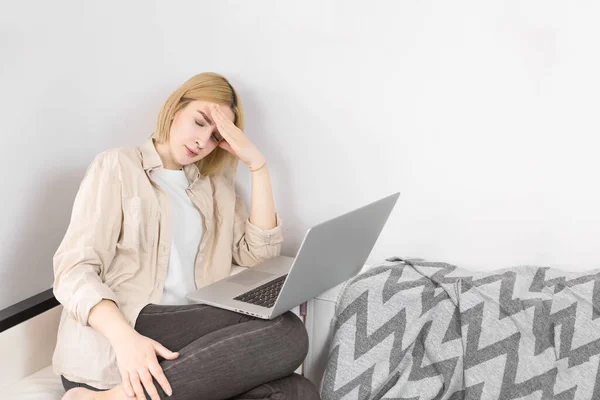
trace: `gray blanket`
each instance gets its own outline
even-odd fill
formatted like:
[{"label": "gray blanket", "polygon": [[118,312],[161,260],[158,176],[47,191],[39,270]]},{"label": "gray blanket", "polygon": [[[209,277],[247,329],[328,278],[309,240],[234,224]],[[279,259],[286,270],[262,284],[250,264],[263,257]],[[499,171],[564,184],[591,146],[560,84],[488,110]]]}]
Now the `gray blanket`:
[{"label": "gray blanket", "polygon": [[338,297],[332,328],[333,333],[325,372],[320,389],[322,400],[386,399],[403,400],[445,399],[458,400],[501,399],[524,399],[587,400],[600,399],[600,269],[582,272],[569,272],[548,267],[520,266],[487,272],[474,272],[445,263],[393,257],[346,282]]}]

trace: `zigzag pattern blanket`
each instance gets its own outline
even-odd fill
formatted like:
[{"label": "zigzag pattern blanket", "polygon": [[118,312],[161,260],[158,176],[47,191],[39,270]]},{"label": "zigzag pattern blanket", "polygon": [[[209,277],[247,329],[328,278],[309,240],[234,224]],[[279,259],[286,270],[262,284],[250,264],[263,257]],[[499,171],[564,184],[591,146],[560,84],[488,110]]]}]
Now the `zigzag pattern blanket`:
[{"label": "zigzag pattern blanket", "polygon": [[393,257],[346,282],[337,300],[327,365],[320,389],[322,400],[349,400],[378,399],[403,400],[448,399],[452,400],[515,399],[600,400],[600,269],[583,272],[569,272],[548,267],[520,266],[487,272],[473,272],[446,263]]}]

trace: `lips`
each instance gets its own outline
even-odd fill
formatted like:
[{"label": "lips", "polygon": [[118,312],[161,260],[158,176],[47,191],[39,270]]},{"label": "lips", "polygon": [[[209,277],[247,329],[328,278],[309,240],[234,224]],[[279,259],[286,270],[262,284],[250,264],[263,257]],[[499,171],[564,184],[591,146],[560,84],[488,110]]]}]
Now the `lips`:
[{"label": "lips", "polygon": [[195,152],[190,149],[186,146],[184,145],[185,149],[186,147],[187,153],[190,156],[196,156],[199,154]]}]

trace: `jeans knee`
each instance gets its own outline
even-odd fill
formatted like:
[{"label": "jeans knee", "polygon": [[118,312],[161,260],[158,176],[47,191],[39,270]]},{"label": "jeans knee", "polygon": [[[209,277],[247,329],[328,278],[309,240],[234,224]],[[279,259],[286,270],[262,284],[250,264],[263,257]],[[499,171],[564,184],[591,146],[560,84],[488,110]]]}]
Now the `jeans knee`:
[{"label": "jeans knee", "polygon": [[290,344],[289,350],[293,352],[292,357],[298,361],[299,366],[305,359],[309,349],[309,337],[305,326],[301,318],[291,311],[288,311],[282,315],[283,320],[282,322],[283,328],[286,332],[286,338]]}]

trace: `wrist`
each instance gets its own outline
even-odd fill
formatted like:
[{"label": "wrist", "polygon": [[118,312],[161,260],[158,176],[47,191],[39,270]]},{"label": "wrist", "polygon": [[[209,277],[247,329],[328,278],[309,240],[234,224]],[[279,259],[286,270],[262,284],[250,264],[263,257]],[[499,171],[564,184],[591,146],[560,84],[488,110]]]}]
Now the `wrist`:
[{"label": "wrist", "polygon": [[138,334],[138,332],[126,323],[124,321],[121,325],[115,326],[108,332],[107,332],[106,336],[108,340],[111,344],[114,347],[120,343],[120,342],[124,341],[132,335]]},{"label": "wrist", "polygon": [[122,314],[117,305],[112,299],[102,299],[99,303],[91,308],[88,320],[88,324],[98,331],[110,341],[111,343],[123,336],[135,330],[131,327]]},{"label": "wrist", "polygon": [[252,172],[256,172],[265,168],[266,166],[266,160],[262,160],[264,161],[253,164],[249,165],[248,167],[251,173]]}]

